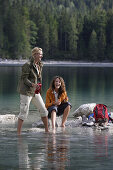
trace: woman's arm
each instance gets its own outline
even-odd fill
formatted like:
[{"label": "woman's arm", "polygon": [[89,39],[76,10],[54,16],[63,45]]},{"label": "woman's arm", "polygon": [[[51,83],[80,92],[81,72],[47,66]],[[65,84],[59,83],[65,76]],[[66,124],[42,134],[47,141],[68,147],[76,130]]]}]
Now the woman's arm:
[{"label": "woman's arm", "polygon": [[68,100],[67,92],[64,92],[61,96],[61,102],[67,102]]},{"label": "woman's arm", "polygon": [[34,82],[31,82],[30,78],[29,80],[30,71],[31,71],[30,67],[28,63],[26,63],[22,68],[22,78],[24,82],[24,84],[30,87],[32,87],[32,83]]},{"label": "woman's arm", "polygon": [[51,99],[50,95],[51,95],[49,91],[47,91],[46,96],[46,105],[45,103],[46,107],[47,108],[55,104],[55,102]]}]

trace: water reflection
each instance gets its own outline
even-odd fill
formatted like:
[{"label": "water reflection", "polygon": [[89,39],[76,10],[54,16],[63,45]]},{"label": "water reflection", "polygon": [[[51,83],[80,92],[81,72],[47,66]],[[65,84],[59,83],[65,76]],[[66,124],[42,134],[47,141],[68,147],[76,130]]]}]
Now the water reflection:
[{"label": "water reflection", "polygon": [[94,141],[95,145],[95,149],[96,157],[97,161],[99,159],[101,159],[101,157],[108,157],[108,138],[107,134],[104,136],[103,136],[99,134],[98,133],[95,137]]},{"label": "water reflection", "polygon": [[[44,149],[41,145],[40,147],[37,146],[38,144],[31,141],[31,143],[28,138],[24,139],[26,138],[19,137],[18,140],[18,150],[19,166],[19,170],[28,169],[32,170],[31,169],[35,170],[40,169],[44,167],[45,157],[44,159],[45,153],[45,147]],[[29,139],[32,140],[32,139],[33,138]]]},{"label": "water reflection", "polygon": [[48,138],[47,153],[48,168],[51,169],[60,169],[65,170],[67,166],[68,167],[70,166],[69,145],[69,139],[66,135],[62,134],[60,134],[60,137],[54,134],[50,137],[52,138]]},{"label": "water reflection", "polygon": [[20,137],[18,137],[18,141],[17,146],[18,144],[18,150],[19,164],[19,169],[26,169],[30,168],[30,159],[28,155],[28,146],[27,139],[23,139],[20,135]]},{"label": "water reflection", "polygon": [[[63,132],[62,132],[58,134],[42,134],[44,133],[35,136],[35,138],[29,137],[31,138],[25,137],[21,137],[23,136],[18,137],[18,151],[19,165],[19,169],[31,169],[35,170],[45,168],[43,167],[48,167],[45,169],[54,169],[65,170],[67,166],[68,168],[70,165],[70,159],[69,148],[70,144],[69,140],[69,136],[67,135]],[[37,137],[39,137],[39,138],[37,141]],[[41,141],[39,141],[40,138]]]}]

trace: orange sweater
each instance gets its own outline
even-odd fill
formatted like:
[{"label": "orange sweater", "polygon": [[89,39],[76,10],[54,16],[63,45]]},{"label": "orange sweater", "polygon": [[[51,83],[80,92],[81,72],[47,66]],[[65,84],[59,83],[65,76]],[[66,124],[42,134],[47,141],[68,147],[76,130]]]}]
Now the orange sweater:
[{"label": "orange sweater", "polygon": [[[49,88],[47,91],[46,96],[46,105],[45,103],[46,107],[47,108],[50,106],[54,105],[55,101],[55,96],[53,91],[51,91],[53,90]],[[66,91],[65,92],[61,94],[60,99],[59,97],[60,102],[67,102],[68,100],[67,94]]]}]

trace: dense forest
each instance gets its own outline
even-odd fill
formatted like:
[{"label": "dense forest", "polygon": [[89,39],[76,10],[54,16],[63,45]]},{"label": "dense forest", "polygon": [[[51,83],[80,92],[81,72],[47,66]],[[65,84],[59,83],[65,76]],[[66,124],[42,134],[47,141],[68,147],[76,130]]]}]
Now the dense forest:
[{"label": "dense forest", "polygon": [[5,58],[18,59],[29,58],[31,54],[31,49],[36,46],[43,48],[44,54],[44,59],[49,60],[55,60],[94,61],[113,61],[113,0],[0,0],[0,58]]}]

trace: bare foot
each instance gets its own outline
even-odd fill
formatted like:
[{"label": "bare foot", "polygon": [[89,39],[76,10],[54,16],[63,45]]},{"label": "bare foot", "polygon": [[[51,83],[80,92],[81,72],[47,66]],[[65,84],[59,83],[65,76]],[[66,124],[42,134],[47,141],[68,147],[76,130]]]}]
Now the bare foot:
[{"label": "bare foot", "polygon": [[60,126],[65,128],[65,125],[64,124],[60,124],[62,125]]},{"label": "bare foot", "polygon": [[17,136],[20,137],[21,137],[21,133],[17,133]]},{"label": "bare foot", "polygon": [[45,130],[46,133],[49,133],[49,130]]},{"label": "bare foot", "polygon": [[54,129],[52,131],[54,135],[56,132],[56,130]]}]

